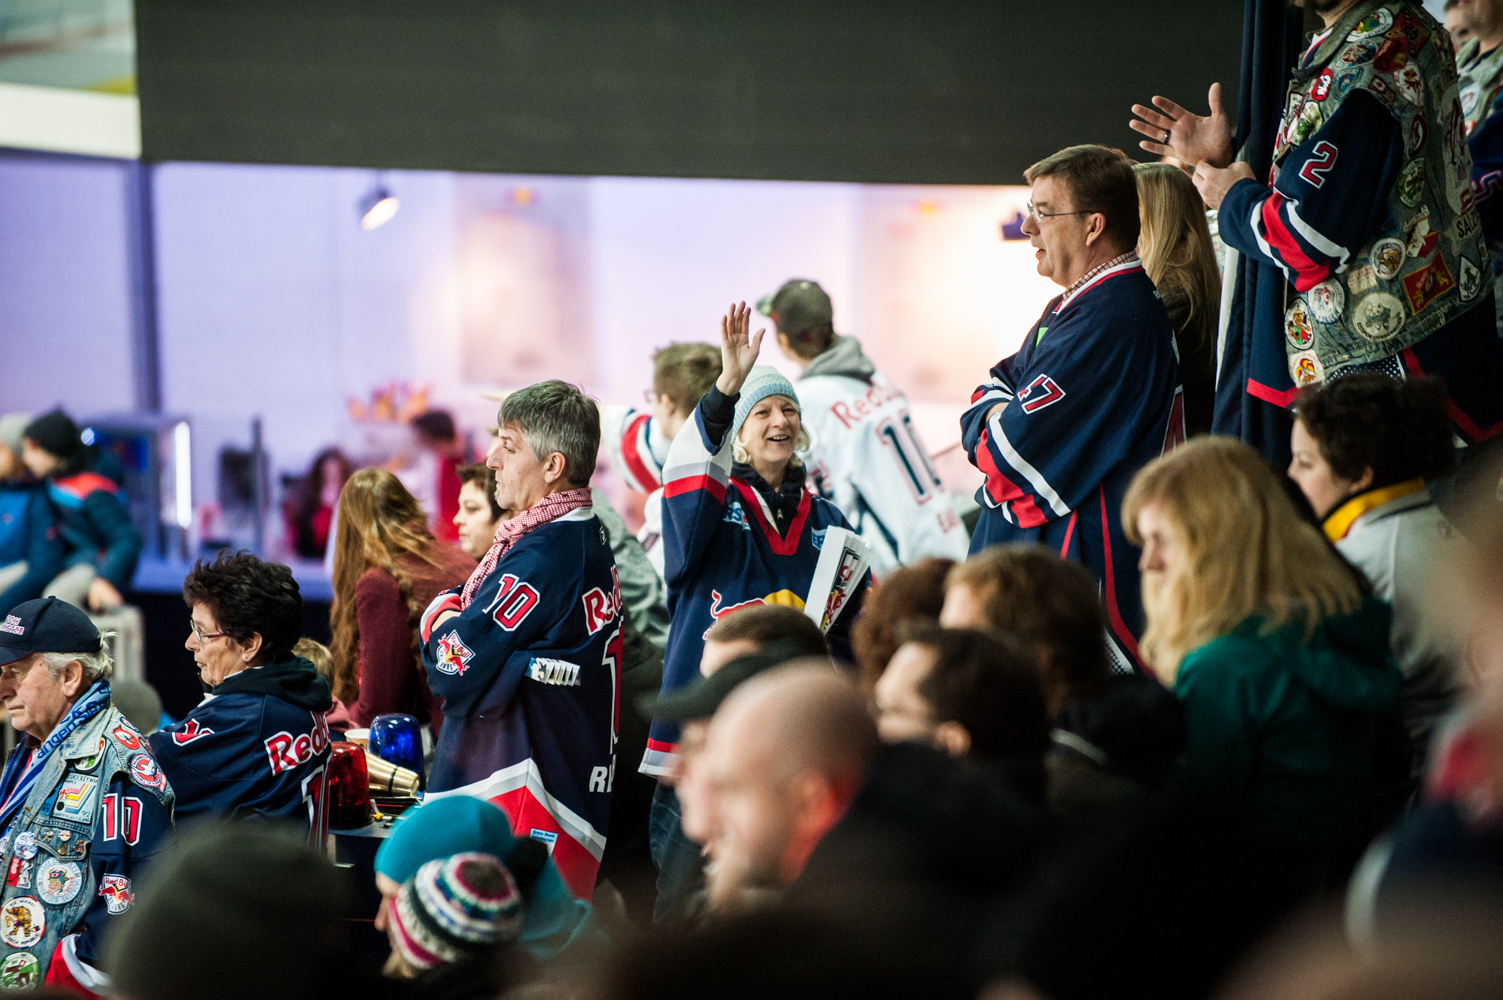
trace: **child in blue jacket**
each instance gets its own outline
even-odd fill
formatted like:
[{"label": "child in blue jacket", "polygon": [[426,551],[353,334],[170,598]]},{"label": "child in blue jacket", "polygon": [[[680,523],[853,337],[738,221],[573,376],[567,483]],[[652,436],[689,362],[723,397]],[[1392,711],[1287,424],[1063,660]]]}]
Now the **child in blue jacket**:
[{"label": "child in blue jacket", "polygon": [[24,429],[31,420],[27,414],[8,414],[0,418],[0,615],[19,604],[39,598],[46,584],[59,573],[63,565],[63,547],[52,510],[47,500],[44,486],[32,478],[20,459]]}]

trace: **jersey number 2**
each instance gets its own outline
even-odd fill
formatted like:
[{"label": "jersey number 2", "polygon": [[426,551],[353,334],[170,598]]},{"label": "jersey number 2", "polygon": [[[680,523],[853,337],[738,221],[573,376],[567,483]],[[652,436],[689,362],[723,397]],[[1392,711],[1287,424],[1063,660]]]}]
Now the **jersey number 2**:
[{"label": "jersey number 2", "polygon": [[1299,176],[1316,188],[1321,188],[1325,182],[1327,173],[1335,164],[1338,152],[1337,147],[1327,141],[1323,140],[1316,143],[1311,156],[1300,169]]}]

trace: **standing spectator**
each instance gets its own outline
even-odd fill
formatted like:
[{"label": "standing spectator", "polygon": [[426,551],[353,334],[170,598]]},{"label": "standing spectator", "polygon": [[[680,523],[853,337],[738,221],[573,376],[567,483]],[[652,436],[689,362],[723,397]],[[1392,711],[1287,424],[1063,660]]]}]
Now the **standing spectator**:
[{"label": "standing spectator", "polygon": [[308,833],[317,817],[317,791],[309,784],[328,763],[330,735],[325,715],[333,705],[328,686],[309,661],[291,653],[300,636],[304,602],[288,567],[263,561],[248,553],[223,552],[212,562],[199,561],[184,581],[183,594],[190,611],[190,635],[185,641],[210,695],[179,721],[150,736],[150,743],[177,795],[175,817],[178,823],[213,817],[285,820]]},{"label": "standing spectator", "polygon": [[1045,797],[1044,755],[1051,741],[1038,669],[1030,650],[1003,634],[967,629],[945,629],[936,624],[912,622],[903,631],[904,640],[875,689],[878,732],[885,743],[910,741],[932,744],[953,757],[970,757],[1000,766],[1025,798],[1042,803]]},{"label": "standing spectator", "polygon": [[[318,674],[332,690],[334,686],[335,676],[332,653],[325,644],[304,636],[294,646],[292,651],[294,655],[308,660],[314,667]],[[350,716],[348,706],[335,697],[332,708],[324,714],[332,735],[342,738],[349,728],[356,728]]]},{"label": "standing spectator", "polygon": [[1185,703],[1189,740],[1182,773],[1189,789],[1234,809],[1267,850],[1290,859],[1290,874],[1319,879],[1337,847],[1349,846],[1374,793],[1376,721],[1393,712],[1402,678],[1388,651],[1389,611],[1382,602],[1362,596],[1351,573],[1295,508],[1257,452],[1233,440],[1213,437],[1192,442],[1149,465],[1136,477],[1124,503],[1124,520],[1143,547],[1144,601],[1148,616],[1142,651],[1156,673]]},{"label": "standing spectator", "polygon": [[433,506],[431,525],[434,534],[442,541],[453,542],[457,540],[457,529],[454,521],[459,507],[460,480],[457,469],[468,460],[451,413],[441,410],[429,410],[414,418],[411,423],[420,446],[432,455],[434,483],[431,495]]},{"label": "standing spectator", "polygon": [[45,480],[49,499],[57,513],[60,532],[66,547],[63,572],[46,587],[44,592],[89,610],[107,610],[124,604],[123,591],[128,588],[144,543],[119,496],[119,485],[109,478],[87,469],[90,455],[73,421],[59,409],[32,420],[23,433],[23,462],[38,479]]},{"label": "standing spectator", "polygon": [[45,487],[32,476],[21,460],[23,433],[31,418],[25,414],[8,414],[0,418],[0,612],[40,596],[44,588],[63,568],[63,546]]},{"label": "standing spectator", "polygon": [[1306,390],[1298,403],[1291,447],[1294,456],[1287,474],[1300,486],[1330,540],[1368,579],[1376,596],[1392,604],[1391,648],[1405,676],[1399,705],[1415,751],[1414,777],[1419,778],[1436,724],[1452,705],[1457,687],[1458,652],[1431,608],[1438,570],[1451,570],[1461,558],[1462,540],[1425,488],[1425,482],[1453,472],[1455,456],[1443,386],[1433,378],[1400,381],[1362,374]]},{"label": "standing spectator", "polygon": [[54,598],[42,598],[11,608],[0,636],[0,696],[24,741],[11,753],[0,782],[0,861],[9,873],[0,903],[5,934],[0,988],[39,987],[44,983],[92,997],[107,991],[108,981],[101,944],[116,915],[129,911],[142,867],[161,850],[171,829],[174,793],[139,733],[111,703],[112,659],[98,630],[80,610]]},{"label": "standing spectator", "polygon": [[457,471],[461,482],[458,506],[453,522],[457,529],[457,542],[464,553],[477,561],[485,556],[494,541],[495,531],[505,514],[495,498],[495,472],[482,462],[462,467]]},{"label": "standing spectator", "polygon": [[606,406],[602,412],[602,434],[614,470],[630,488],[648,494],[644,508],[644,522],[637,536],[658,576],[664,576],[662,540],[662,471],[671,443],[721,373],[720,353],[714,345],[701,343],[673,343],[653,355],[653,387],[645,393],[651,413],[617,405]]},{"label": "standing spectator", "polygon": [[475,561],[452,545],[438,541],[428,529],[423,511],[394,474],[372,467],[352,474],[341,493],[335,545],[334,596],[330,612],[335,675],[332,695],[347,706],[355,727],[367,727],[378,714],[405,712],[440,730],[442,713],[422,674],[417,625],[423,609],[441,592],[462,585],[475,568]]},{"label": "standing spectator", "polygon": [[[670,451],[664,505],[666,570],[672,621],[662,690],[665,695],[687,684],[698,674],[706,633],[719,617],[748,606],[779,603],[804,609],[825,532],[831,527],[850,527],[837,508],[808,489],[800,453],[808,441],[793,384],[769,366],[754,366],[765,330],[749,336],[749,310],[743,305],[732,309],[722,321],[722,373],[676,438]],[[671,768],[678,727],[656,721],[642,770],[656,776]],[[849,660],[849,631],[869,579],[868,575],[827,632],[833,654]]]},{"label": "standing spectator", "polygon": [[[1451,39],[1453,49],[1459,54],[1462,48],[1475,37],[1473,30],[1468,26],[1466,16],[1459,0],[1445,0],[1444,7],[1444,25]],[[1458,57],[1458,68],[1463,65]]]},{"label": "standing spectator", "polygon": [[[1464,116],[1467,144],[1472,160],[1471,188],[1486,241],[1495,258],[1503,245],[1503,132],[1503,3],[1498,0],[1466,0],[1446,9],[1447,28],[1455,15],[1469,39],[1455,54],[1458,73],[1458,96]],[[1491,272],[1496,300],[1498,267],[1495,262]]]},{"label": "standing spectator", "polygon": [[284,502],[283,511],[287,534],[286,547],[301,558],[315,560],[324,559],[331,532],[331,524],[342,488],[353,472],[353,465],[338,448],[328,448],[318,454],[290,497]]},{"label": "standing spectator", "polygon": [[1203,202],[1188,175],[1177,167],[1166,163],[1139,163],[1134,166],[1140,203],[1141,230],[1137,246],[1145,271],[1156,287],[1175,333],[1184,395],[1184,417],[1188,437],[1210,433],[1214,400],[1216,347],[1219,315],[1221,277]]},{"label": "standing spectator", "polygon": [[[1221,237],[1256,267],[1255,280],[1239,282],[1232,315],[1253,316],[1258,324],[1230,339],[1218,384],[1217,431],[1254,438],[1275,466],[1287,460],[1289,413],[1299,388],[1363,370],[1398,377],[1437,373],[1447,386],[1457,435],[1477,445],[1503,429],[1503,344],[1499,340],[1482,226],[1473,205],[1471,157],[1465,145],[1453,55],[1445,30],[1414,0],[1314,5],[1324,25],[1297,62],[1282,122],[1273,143],[1271,175],[1264,179],[1236,155],[1217,83],[1210,91],[1211,116],[1200,117],[1161,96],[1133,108],[1143,150],[1196,164],[1194,181],[1206,205],[1219,211]],[[1285,410],[1268,421],[1253,400]]]},{"label": "standing spectator", "polygon": [[1184,713],[1179,701],[1154,678],[1134,673],[1114,674],[1108,659],[1105,616],[1095,580],[1083,566],[1058,559],[1053,552],[1040,546],[1004,545],[976,555],[951,571],[941,622],[947,628],[990,628],[1018,638],[1031,648],[1038,663],[1047,712],[1052,721],[1051,748],[1046,759],[1049,805],[1054,811],[1091,828],[1118,829],[1122,816],[1171,779],[1185,745]]},{"label": "standing spectator", "polygon": [[852,631],[853,652],[860,671],[862,688],[870,695],[899,645],[898,633],[904,623],[916,619],[937,621],[945,600],[945,580],[957,561],[938,557],[927,557],[910,566],[902,567],[875,584]]},{"label": "standing spectator", "polygon": [[422,659],[432,692],[443,698],[445,719],[428,785],[430,793],[460,790],[498,803],[516,828],[552,845],[554,861],[576,897],[591,898],[607,835],[617,736],[617,714],[622,653],[621,591],[604,528],[592,511],[589,484],[599,444],[600,420],[596,404],[568,383],[547,381],[507,395],[498,415],[498,436],[486,460],[496,473],[498,503],[517,514],[501,524],[492,548],[463,587],[438,596],[421,617]]},{"label": "standing spectator", "polygon": [[760,303],[758,309],[775,321],[778,344],[785,355],[803,368],[798,380],[804,425],[812,440],[808,458],[812,488],[836,504],[871,548],[873,572],[880,578],[927,555],[963,559],[969,540],[911,419],[905,394],[877,371],[854,337],[834,333],[832,301],[816,282],[792,278]]},{"label": "standing spectator", "polygon": [[1184,427],[1173,328],[1136,252],[1140,228],[1137,182],[1129,160],[1119,151],[1099,146],[1075,146],[1048,157],[1026,170],[1032,198],[1023,228],[1036,252],[1039,272],[1066,289],[1048,304],[1018,352],[991,369],[992,381],[979,387],[962,419],[963,443],[973,464],[987,476],[976,498],[983,507],[972,541],[972,553],[1003,542],[1037,542],[1087,566],[1103,587],[1115,660],[1124,670],[1138,666],[1137,641],[1142,621],[1135,556],[1119,521],[1121,499],[1136,470],[1183,439]]}]

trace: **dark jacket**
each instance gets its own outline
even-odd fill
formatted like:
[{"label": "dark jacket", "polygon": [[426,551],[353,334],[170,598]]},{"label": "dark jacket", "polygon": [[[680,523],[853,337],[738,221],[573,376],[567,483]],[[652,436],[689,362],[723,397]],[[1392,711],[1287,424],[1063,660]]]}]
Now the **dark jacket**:
[{"label": "dark jacket", "polygon": [[123,591],[129,587],[143,546],[143,541],[119,496],[119,487],[113,480],[96,472],[88,471],[47,481],[48,498],[57,514],[62,537],[68,550],[64,561],[67,567],[85,563],[93,565],[98,575]]},{"label": "dark jacket", "polygon": [[1184,655],[1173,689],[1186,706],[1189,745],[1181,775],[1188,791],[1229,804],[1248,821],[1249,829],[1275,847],[1305,855],[1329,850],[1354,833],[1374,794],[1376,727],[1394,711],[1403,676],[1389,651],[1389,607],[1381,601],[1365,597],[1361,608],[1350,614],[1329,616],[1319,622],[1308,640],[1297,623],[1269,630],[1262,618],[1251,616],[1232,631]]},{"label": "dark jacket", "polygon": [[317,805],[317,786],[307,783],[328,762],[330,737],[324,715],[334,704],[327,685],[307,659],[297,658],[244,670],[227,678],[183,719],[149,736],[150,743],[177,796],[175,817],[178,823],[210,816],[288,820],[303,830],[308,830]]},{"label": "dark jacket", "polygon": [[0,593],[0,614],[19,604],[40,597],[43,589],[62,569],[64,550],[55,515],[47,499],[45,487],[35,482],[0,484],[0,567],[25,560],[27,567],[25,575]]}]

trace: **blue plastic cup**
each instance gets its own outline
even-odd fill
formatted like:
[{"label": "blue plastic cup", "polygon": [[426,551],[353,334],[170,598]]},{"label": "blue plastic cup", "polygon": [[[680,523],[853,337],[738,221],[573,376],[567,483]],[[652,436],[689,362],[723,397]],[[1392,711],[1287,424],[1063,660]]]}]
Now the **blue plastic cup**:
[{"label": "blue plastic cup", "polygon": [[377,715],[370,724],[368,744],[369,752],[390,763],[416,772],[421,780],[424,774],[423,761],[423,748],[419,722],[413,715],[399,713]]}]

